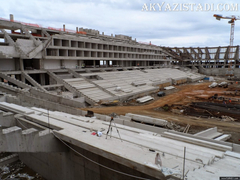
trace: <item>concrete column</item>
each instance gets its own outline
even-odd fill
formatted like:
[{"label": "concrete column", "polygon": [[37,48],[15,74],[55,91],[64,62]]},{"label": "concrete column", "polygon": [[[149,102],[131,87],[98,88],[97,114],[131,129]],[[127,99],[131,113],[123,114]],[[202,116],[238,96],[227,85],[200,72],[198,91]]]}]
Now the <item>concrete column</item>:
[{"label": "concrete column", "polygon": [[65,60],[60,60],[60,64],[61,68],[63,66],[65,66],[64,61]]},{"label": "concrete column", "polygon": [[21,76],[21,81],[25,83],[26,82],[25,79],[24,75],[22,73]]},{"label": "concrete column", "polygon": [[41,58],[39,64],[40,62],[40,69],[44,69],[44,63],[42,59]]},{"label": "concrete column", "polygon": [[93,65],[95,69],[96,66],[96,60],[93,60]]},{"label": "concrete column", "polygon": [[[10,14],[10,21],[14,22],[12,21],[14,21],[14,17],[13,14]],[[12,34],[14,31],[15,30],[11,30]]]},{"label": "concrete column", "polygon": [[13,14],[10,14],[10,21],[14,21],[14,17]]},{"label": "concrete column", "polygon": [[20,70],[23,71],[24,71],[24,65],[23,60],[24,59],[20,58]]},{"label": "concrete column", "polygon": [[49,85],[57,84],[56,80],[54,80],[50,75],[49,77]]},{"label": "concrete column", "polygon": [[40,81],[41,85],[46,85],[45,78],[45,74],[40,74]]}]

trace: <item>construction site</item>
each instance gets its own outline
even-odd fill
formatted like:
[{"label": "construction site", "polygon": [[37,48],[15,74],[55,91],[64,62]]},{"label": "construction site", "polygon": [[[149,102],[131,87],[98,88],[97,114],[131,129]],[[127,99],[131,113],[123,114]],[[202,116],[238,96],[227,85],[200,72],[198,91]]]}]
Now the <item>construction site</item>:
[{"label": "construction site", "polygon": [[96,30],[76,27],[76,30],[68,30],[64,24],[62,28],[45,27],[35,24],[20,22],[16,21],[11,13],[9,20],[0,18],[0,150],[0,179],[31,179],[54,180],[102,179],[107,180],[133,179],[152,180],[181,180],[211,180],[240,178],[240,75],[239,46],[199,47],[182,47],[184,48],[158,46],[151,43],[144,43],[125,35],[107,35]]}]

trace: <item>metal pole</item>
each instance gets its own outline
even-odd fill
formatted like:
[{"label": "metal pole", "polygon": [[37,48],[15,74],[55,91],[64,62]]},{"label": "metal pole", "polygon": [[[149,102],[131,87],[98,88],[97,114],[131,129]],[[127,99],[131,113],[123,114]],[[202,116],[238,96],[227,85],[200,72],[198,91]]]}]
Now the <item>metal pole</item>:
[{"label": "metal pole", "polygon": [[186,147],[184,147],[184,154],[183,167],[183,180],[184,180],[185,172],[185,161],[186,151]]}]

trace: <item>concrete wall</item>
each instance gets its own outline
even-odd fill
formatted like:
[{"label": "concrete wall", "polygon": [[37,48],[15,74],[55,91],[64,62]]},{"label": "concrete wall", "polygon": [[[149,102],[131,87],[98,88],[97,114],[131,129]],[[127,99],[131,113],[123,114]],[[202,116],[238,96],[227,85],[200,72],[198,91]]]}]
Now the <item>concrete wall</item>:
[{"label": "concrete wall", "polygon": [[1,59],[0,71],[6,71],[15,70],[15,60],[13,59]]},{"label": "concrete wall", "polygon": [[[16,51],[14,46],[0,46],[0,51],[7,55],[9,55],[9,57],[19,57],[19,53]],[[2,66],[2,63],[1,64]]]},{"label": "concrete wall", "polygon": [[33,40],[21,39],[17,39],[16,43],[21,46],[27,46],[34,47],[35,46]]},{"label": "concrete wall", "polygon": [[64,64],[65,68],[69,68],[73,69],[77,68],[75,67],[78,66],[78,61],[76,60],[64,60]]},{"label": "concrete wall", "polygon": [[[45,178],[49,180],[108,180],[132,180],[132,177],[128,177],[124,175],[119,174],[104,168],[89,161],[85,159],[71,150],[66,153],[19,153],[19,158],[32,169],[40,174]],[[150,177],[142,173],[138,172],[134,168],[129,168],[96,154],[90,152],[85,150],[74,146],[72,147],[85,156],[101,164],[119,171],[141,177],[147,178],[152,180],[156,180],[156,178]]]},{"label": "concrete wall", "polygon": [[171,86],[173,84],[171,82],[167,82],[159,85],[159,89],[164,89],[164,87]]},{"label": "concrete wall", "polygon": [[30,106],[32,106],[47,109],[54,111],[58,111],[67,113],[75,115],[82,115],[82,110],[73,108],[73,107],[66,106],[61,104],[52,102],[42,99],[35,98],[31,96],[19,94],[18,97],[18,98],[14,96],[7,96],[6,98],[6,102],[29,107]]},{"label": "concrete wall", "polygon": [[60,96],[53,95],[48,93],[39,91],[34,89],[30,89],[30,93],[37,97],[40,97],[38,98],[50,101],[72,107],[79,108],[85,107],[84,102],[84,97],[79,98],[79,101],[75,101],[74,99],[70,99],[64,98]]},{"label": "concrete wall", "polygon": [[45,60],[44,59],[43,64],[44,69],[60,69],[61,64],[60,61],[61,60],[53,60],[47,59],[49,60]]},{"label": "concrete wall", "polygon": [[[228,68],[200,68],[199,71],[200,73],[210,76],[226,76],[226,74],[228,70]],[[240,69],[235,68],[234,70],[233,68],[233,72],[234,76],[240,77]]]}]

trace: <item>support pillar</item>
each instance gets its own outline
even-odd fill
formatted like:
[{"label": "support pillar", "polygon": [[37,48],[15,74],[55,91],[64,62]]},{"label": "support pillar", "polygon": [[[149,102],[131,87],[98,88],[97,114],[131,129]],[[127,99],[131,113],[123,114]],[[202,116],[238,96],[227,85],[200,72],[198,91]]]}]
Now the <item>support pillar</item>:
[{"label": "support pillar", "polygon": [[96,60],[93,60],[93,65],[95,69],[96,66]]},{"label": "support pillar", "polygon": [[65,67],[64,60],[60,60],[60,65],[61,69],[63,67]]},{"label": "support pillar", "polygon": [[20,70],[23,71],[24,71],[24,66],[23,59],[21,57],[19,63],[20,61]]},{"label": "support pillar", "polygon": [[40,74],[40,81],[41,85],[46,85],[45,78],[45,74]]},{"label": "support pillar", "polygon": [[[20,70],[23,71],[24,71],[24,63],[22,58],[21,57],[19,63],[20,61]],[[22,74],[21,77],[21,81],[25,83],[25,78]]]}]

